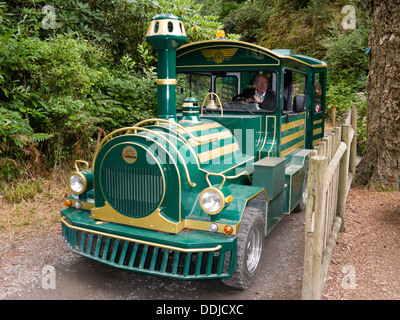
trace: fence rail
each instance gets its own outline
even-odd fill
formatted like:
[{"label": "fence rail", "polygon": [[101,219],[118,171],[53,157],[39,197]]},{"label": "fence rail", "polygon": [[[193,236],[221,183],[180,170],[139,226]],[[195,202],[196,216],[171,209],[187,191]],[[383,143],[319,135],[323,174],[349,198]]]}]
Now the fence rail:
[{"label": "fence rail", "polygon": [[348,193],[355,174],[356,162],[357,109],[352,109],[342,116],[342,122],[340,126],[333,129],[331,133],[325,135],[320,144],[315,147],[311,154],[308,176],[308,199],[306,211],[305,232],[305,248],[302,299],[312,299],[317,300],[321,299],[324,285],[338,233],[344,231],[345,213],[345,206]]}]

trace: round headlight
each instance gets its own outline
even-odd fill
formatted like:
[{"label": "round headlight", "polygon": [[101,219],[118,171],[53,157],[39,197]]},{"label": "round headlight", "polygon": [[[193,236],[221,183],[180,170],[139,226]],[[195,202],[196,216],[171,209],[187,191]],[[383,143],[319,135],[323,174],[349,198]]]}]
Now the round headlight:
[{"label": "round headlight", "polygon": [[204,189],[203,191],[200,195],[200,204],[203,210],[209,214],[216,214],[220,212],[223,208],[225,204],[224,197],[222,193],[217,189],[214,188]]},{"label": "round headlight", "polygon": [[73,192],[78,194],[83,192],[84,191],[85,183],[83,178],[78,174],[72,174],[69,179],[69,185],[71,189]]}]

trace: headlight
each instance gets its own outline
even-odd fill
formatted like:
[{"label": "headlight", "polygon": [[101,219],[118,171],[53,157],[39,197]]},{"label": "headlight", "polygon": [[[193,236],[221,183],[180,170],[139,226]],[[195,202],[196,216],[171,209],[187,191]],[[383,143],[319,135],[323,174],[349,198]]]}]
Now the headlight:
[{"label": "headlight", "polygon": [[212,215],[217,214],[224,208],[225,204],[225,198],[223,194],[219,189],[211,187],[211,188],[204,189],[200,195],[200,205],[205,212]]},{"label": "headlight", "polygon": [[86,179],[78,173],[74,173],[76,174],[72,174],[69,179],[69,184],[70,188],[74,193],[79,194],[83,192],[85,187],[85,181]]}]

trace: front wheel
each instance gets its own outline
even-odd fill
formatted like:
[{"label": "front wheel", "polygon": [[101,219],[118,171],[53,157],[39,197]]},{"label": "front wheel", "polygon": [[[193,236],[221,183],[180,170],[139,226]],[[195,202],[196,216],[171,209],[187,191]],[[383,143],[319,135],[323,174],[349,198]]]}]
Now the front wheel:
[{"label": "front wheel", "polygon": [[230,278],[222,279],[223,283],[229,286],[241,289],[248,289],[256,279],[260,267],[261,257],[264,246],[264,220],[259,209],[247,207],[244,213],[237,238],[237,259],[236,270]]},{"label": "front wheel", "polygon": [[305,210],[306,208],[306,207],[308,196],[307,182],[308,180],[308,173],[306,170],[305,176],[303,180],[302,193],[301,199],[299,203],[295,208],[293,211],[294,212],[300,212]]}]

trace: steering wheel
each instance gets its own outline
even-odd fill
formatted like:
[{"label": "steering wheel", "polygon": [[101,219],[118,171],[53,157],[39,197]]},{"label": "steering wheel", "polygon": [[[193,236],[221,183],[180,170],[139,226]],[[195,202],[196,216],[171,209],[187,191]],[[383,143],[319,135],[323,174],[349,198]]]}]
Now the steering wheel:
[{"label": "steering wheel", "polygon": [[232,102],[239,102],[243,101],[243,103],[246,99],[251,98],[252,98],[252,96],[248,94],[240,93],[238,94],[232,98]]}]

